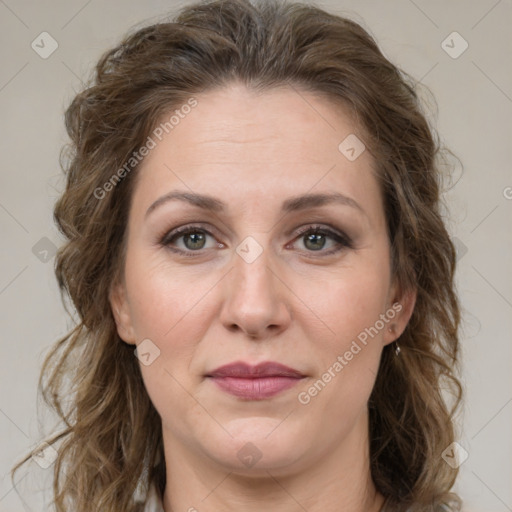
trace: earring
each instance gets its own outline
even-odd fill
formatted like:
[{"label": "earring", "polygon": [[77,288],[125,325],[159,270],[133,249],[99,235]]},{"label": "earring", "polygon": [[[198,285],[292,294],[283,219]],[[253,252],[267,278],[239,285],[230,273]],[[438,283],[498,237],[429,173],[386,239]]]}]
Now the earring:
[{"label": "earring", "polygon": [[[400,356],[399,355],[401,351],[399,344],[395,341],[395,352],[396,356]],[[388,329],[389,332],[393,334],[394,332],[394,324],[392,324]]]}]

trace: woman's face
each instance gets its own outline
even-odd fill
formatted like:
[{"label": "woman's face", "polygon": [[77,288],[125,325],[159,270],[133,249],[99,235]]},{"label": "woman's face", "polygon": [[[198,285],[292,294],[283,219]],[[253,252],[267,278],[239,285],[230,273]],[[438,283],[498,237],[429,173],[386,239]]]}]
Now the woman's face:
[{"label": "woman's face", "polygon": [[[367,403],[375,381],[383,346],[397,338],[405,327],[414,306],[414,295],[400,296],[390,273],[390,249],[381,193],[371,170],[373,162],[369,151],[358,145],[356,128],[344,109],[312,94],[290,88],[275,89],[258,95],[237,84],[196,96],[197,107],[183,109],[178,123],[158,137],[141,165],[129,215],[124,282],[113,289],[111,300],[120,336],[128,343],[140,345],[138,352],[144,382],[152,402],[161,416],[166,454],[253,476],[270,469],[274,475],[303,470],[333,455],[363,446],[367,435]],[[250,368],[263,362],[279,363],[296,371],[289,373],[268,365],[258,378]],[[246,363],[249,375],[232,368],[223,373],[214,370],[231,363]]]}]

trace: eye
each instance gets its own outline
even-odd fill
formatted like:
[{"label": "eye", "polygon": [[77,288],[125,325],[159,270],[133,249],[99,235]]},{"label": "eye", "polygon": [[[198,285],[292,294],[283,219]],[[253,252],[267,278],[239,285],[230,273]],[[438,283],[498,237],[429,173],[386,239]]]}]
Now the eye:
[{"label": "eye", "polygon": [[[185,226],[171,231],[165,235],[160,243],[174,252],[178,252],[187,256],[196,256],[192,252],[198,252],[207,248],[206,243],[209,237],[215,240],[214,236],[210,232],[203,228],[198,226]],[[223,245],[217,242],[211,247],[223,247]]]},{"label": "eye", "polygon": [[[159,244],[174,252],[190,257],[199,256],[201,252],[210,248],[225,248],[224,244],[217,242],[215,236],[202,226],[185,226],[172,230],[164,235]],[[338,252],[346,248],[352,248],[353,246],[351,239],[343,233],[339,232],[320,226],[312,226],[310,225],[298,230],[295,242],[299,240],[303,241],[304,248],[303,251],[309,253],[319,253],[319,256],[327,256]],[[209,247],[207,247],[207,239],[210,238],[215,242]]]},{"label": "eye", "polygon": [[[333,254],[340,251],[345,248],[352,248],[352,241],[347,235],[319,226],[308,226],[298,231],[299,236],[297,240],[301,240],[307,252],[319,252],[323,256]],[[324,250],[326,246],[331,248],[327,250]],[[329,239],[332,243],[328,243]]]}]

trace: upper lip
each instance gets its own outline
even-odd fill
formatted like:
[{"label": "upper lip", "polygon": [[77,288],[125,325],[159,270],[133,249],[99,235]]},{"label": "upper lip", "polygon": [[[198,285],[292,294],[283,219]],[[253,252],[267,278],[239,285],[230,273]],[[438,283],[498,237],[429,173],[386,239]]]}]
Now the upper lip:
[{"label": "upper lip", "polygon": [[273,377],[284,377],[301,378],[305,376],[299,371],[282,364],[275,362],[263,362],[256,365],[253,365],[240,361],[235,362],[224,365],[214,370],[206,375],[208,377],[227,377],[250,378]]}]

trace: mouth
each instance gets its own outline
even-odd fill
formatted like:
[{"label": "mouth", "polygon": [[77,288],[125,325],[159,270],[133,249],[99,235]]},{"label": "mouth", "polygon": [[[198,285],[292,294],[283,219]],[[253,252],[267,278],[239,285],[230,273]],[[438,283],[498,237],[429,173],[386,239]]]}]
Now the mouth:
[{"label": "mouth", "polygon": [[246,400],[263,400],[274,396],[294,386],[306,376],[297,370],[276,362],[264,362],[257,365],[252,365],[242,362],[237,362],[222,366],[211,372],[206,375],[219,389],[230,394]]}]

